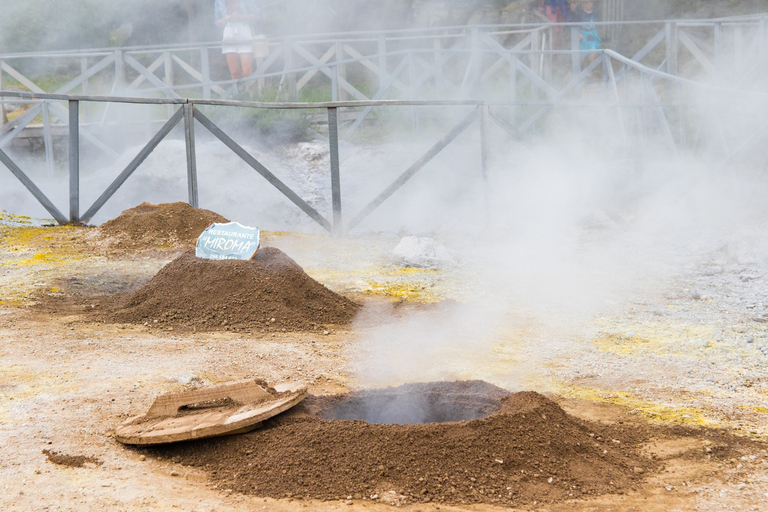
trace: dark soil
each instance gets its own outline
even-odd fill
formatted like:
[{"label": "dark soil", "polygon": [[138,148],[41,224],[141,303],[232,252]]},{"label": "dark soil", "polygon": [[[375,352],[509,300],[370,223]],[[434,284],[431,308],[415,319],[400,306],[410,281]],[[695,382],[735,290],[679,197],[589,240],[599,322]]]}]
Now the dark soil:
[{"label": "dark soil", "polygon": [[533,391],[508,395],[487,384],[458,382],[395,388],[384,393],[416,393],[421,390],[432,396],[462,397],[465,402],[477,401],[480,409],[494,405],[498,410],[486,418],[446,423],[404,424],[373,424],[358,420],[352,421],[320,419],[324,405],[332,404],[343,397],[309,398],[291,412],[266,421],[263,428],[243,435],[176,444],[150,450],[153,455],[207,470],[219,488],[274,498],[339,499],[380,499],[398,497],[401,502],[476,503],[481,502],[509,506],[560,501],[581,496],[618,492],[635,488],[646,474],[659,468],[659,463],[641,454],[640,446],[650,438],[647,431],[634,427],[611,427],[574,418],[565,413],[556,403]]},{"label": "dark soil", "polygon": [[200,234],[212,223],[228,223],[227,219],[217,213],[203,209],[197,209],[184,202],[167,203],[154,205],[146,202],[133,208],[123,211],[120,216],[101,225],[98,229],[99,234],[110,239],[112,248],[136,250],[156,248],[169,245],[174,246],[194,246]]},{"label": "dark soil", "polygon": [[41,451],[47,458],[49,462],[70,467],[84,467],[86,463],[93,464],[100,467],[104,462],[95,457],[79,455],[75,456],[61,453],[54,451],[45,449]]},{"label": "dark soil", "polygon": [[188,251],[161,269],[158,274],[136,291],[120,293],[101,300],[93,312],[103,322],[145,324],[157,327],[199,331],[223,330],[241,332],[286,330],[291,331],[321,330],[332,324],[346,324],[352,320],[359,308],[357,304],[333,292],[308,276],[298,264],[277,248],[262,248],[251,261],[232,260],[214,261],[195,257],[194,251]]}]

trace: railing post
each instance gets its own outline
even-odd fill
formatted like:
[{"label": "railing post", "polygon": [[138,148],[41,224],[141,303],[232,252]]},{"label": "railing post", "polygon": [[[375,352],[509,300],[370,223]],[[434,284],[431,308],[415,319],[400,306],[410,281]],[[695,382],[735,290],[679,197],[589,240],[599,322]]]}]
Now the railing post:
[{"label": "railing post", "polygon": [[483,181],[487,183],[487,172],[488,144],[487,135],[489,112],[488,106],[483,103],[478,108],[478,115],[480,131],[481,157],[481,163],[482,177]]},{"label": "railing post", "polygon": [[737,24],[734,29],[734,52],[733,61],[735,65],[735,72],[741,74],[744,69],[744,50],[745,46],[744,37],[744,26],[741,24]]},{"label": "railing post", "polygon": [[485,222],[487,227],[489,227],[491,206],[490,191],[488,176],[488,153],[489,149],[488,134],[489,109],[487,104],[484,103],[478,106],[478,114],[480,138],[481,166],[481,172],[483,184],[483,191],[485,207]]},{"label": "railing post", "polygon": [[338,236],[343,234],[343,224],[341,194],[339,154],[338,123],[338,111],[337,107],[329,107],[328,110],[330,162],[332,202],[333,216],[333,233]]},{"label": "railing post", "polygon": [[123,89],[125,80],[125,66],[124,61],[123,54],[122,50],[115,50],[115,84],[114,91],[120,91]]},{"label": "railing post", "polygon": [[[82,56],[80,60],[81,75],[84,75],[88,70],[88,57]],[[89,96],[90,92],[89,79],[87,79],[82,82],[82,92],[84,96]],[[82,105],[82,117],[87,121],[89,118],[89,104]]]},{"label": "railing post", "polygon": [[514,54],[511,58],[512,60],[509,65],[510,69],[509,99],[511,104],[510,108],[508,121],[511,126],[515,127],[517,120],[517,107],[515,104],[517,101],[517,65],[518,59]]},{"label": "railing post", "polygon": [[716,69],[719,69],[721,62],[722,36],[722,22],[715,22],[714,27],[714,39],[713,43],[714,53],[714,64]]},{"label": "railing post", "polygon": [[289,98],[294,99],[297,97],[298,93],[296,86],[296,78],[293,73],[293,42],[291,38],[286,38],[284,41],[283,51],[285,64],[283,74],[281,81],[285,85],[285,89]]},{"label": "railing post", "polygon": [[[580,42],[579,38],[580,34],[579,27],[574,25],[575,26],[571,26],[571,49],[572,51],[571,56],[572,76],[574,79],[580,75],[581,71],[581,61]],[[574,94],[576,98],[581,98],[581,84],[577,84],[574,90]]]},{"label": "railing post", "polygon": [[332,67],[331,86],[331,101],[339,101],[339,80],[338,82],[339,74],[338,65],[334,64]]},{"label": "railing post", "polygon": [[[170,51],[163,51],[164,73],[164,83],[171,88],[174,84],[173,63]],[[168,117],[172,116],[173,112],[173,108],[172,104],[167,106]]]},{"label": "railing post", "polygon": [[572,73],[573,77],[578,76],[581,72],[581,65],[579,49],[579,35],[580,35],[578,26],[570,26],[571,38],[571,49],[573,53],[571,53],[571,57]]},{"label": "railing post", "polygon": [[211,88],[210,84],[211,80],[210,72],[209,55],[208,47],[202,47],[201,50],[201,73],[203,84],[203,99],[211,99]]},{"label": "railing post", "polygon": [[47,170],[49,179],[54,177],[54,160],[53,147],[49,109],[49,104],[47,100],[44,100],[42,104],[43,124],[43,136]]},{"label": "railing post", "polygon": [[[346,81],[347,77],[346,72],[346,65],[339,62],[344,60],[344,50],[342,42],[337,41],[335,44],[335,54],[337,73],[337,77],[342,79]],[[345,101],[349,99],[349,96],[346,90],[340,89],[338,93],[338,97],[340,101]]]},{"label": "railing post", "polygon": [[199,208],[198,195],[198,189],[196,165],[195,139],[194,128],[194,103],[184,103],[182,107],[183,111],[187,168],[188,190],[188,201],[191,206],[195,208]]},{"label": "railing post", "polygon": [[766,47],[768,44],[768,16],[765,15],[761,17],[758,32],[758,41],[759,69],[764,70],[766,69],[766,57],[768,53],[768,49]]},{"label": "railing post", "polygon": [[69,223],[79,223],[79,173],[80,169],[79,154],[79,100],[68,100],[69,106],[69,194],[70,202]]},{"label": "railing post", "polygon": [[388,72],[387,65],[386,44],[386,40],[384,34],[379,34],[378,39],[378,63],[379,91],[384,90],[387,84],[387,78]]},{"label": "railing post", "polygon": [[[479,97],[480,81],[480,75],[482,68],[483,54],[480,50],[480,38],[478,26],[474,25],[471,30],[471,45],[472,63],[468,92],[472,93],[471,96]],[[413,99],[416,99],[415,94]]]},{"label": "railing post", "polygon": [[[0,105],[0,126],[8,122],[7,117],[4,101]],[[3,74],[2,65],[3,61],[0,60],[0,90],[4,89],[3,88]]]},{"label": "railing post", "polygon": [[677,75],[678,71],[678,43],[677,24],[673,22],[667,22],[665,26],[666,34],[666,71],[670,74]]}]

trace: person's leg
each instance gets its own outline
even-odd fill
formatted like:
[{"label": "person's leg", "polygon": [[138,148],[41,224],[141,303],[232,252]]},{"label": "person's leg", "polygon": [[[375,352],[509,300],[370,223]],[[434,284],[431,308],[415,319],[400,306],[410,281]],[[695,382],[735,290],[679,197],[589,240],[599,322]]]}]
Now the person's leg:
[{"label": "person's leg", "polygon": [[227,53],[226,56],[227,61],[231,76],[232,79],[236,80],[242,78],[243,74],[241,67],[240,54],[236,53]]},{"label": "person's leg", "polygon": [[242,71],[242,77],[248,77],[252,76],[253,72],[252,66],[253,58],[253,54],[249,52],[250,53],[243,53],[239,54],[240,58],[240,62]]}]

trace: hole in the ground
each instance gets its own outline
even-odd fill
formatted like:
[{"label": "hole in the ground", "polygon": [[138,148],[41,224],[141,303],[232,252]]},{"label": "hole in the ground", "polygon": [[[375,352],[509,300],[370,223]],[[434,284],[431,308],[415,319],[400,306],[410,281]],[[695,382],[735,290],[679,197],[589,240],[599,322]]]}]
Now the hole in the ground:
[{"label": "hole in the ground", "polygon": [[369,423],[386,424],[415,424],[466,421],[485,417],[499,410],[503,398],[509,395],[507,391],[482,381],[460,381],[411,384],[388,388],[368,390],[321,398],[319,405],[319,416],[324,419],[337,420],[361,420]]}]

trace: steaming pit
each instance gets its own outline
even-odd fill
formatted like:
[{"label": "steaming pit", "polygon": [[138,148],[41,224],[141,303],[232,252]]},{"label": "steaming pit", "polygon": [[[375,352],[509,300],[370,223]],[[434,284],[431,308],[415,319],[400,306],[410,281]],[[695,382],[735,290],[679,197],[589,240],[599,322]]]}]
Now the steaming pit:
[{"label": "steaming pit", "polygon": [[367,390],[328,397],[316,398],[317,415],[326,420],[358,420],[373,424],[420,424],[475,420],[489,416],[501,408],[501,400],[510,394],[507,391],[482,381],[415,383],[381,389]]}]

